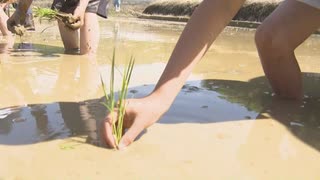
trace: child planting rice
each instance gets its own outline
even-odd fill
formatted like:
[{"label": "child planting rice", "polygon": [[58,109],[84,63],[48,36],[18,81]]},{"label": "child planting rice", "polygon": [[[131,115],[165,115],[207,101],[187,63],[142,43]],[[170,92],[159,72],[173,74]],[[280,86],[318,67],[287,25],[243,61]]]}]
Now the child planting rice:
[{"label": "child planting rice", "polygon": [[[113,147],[117,146],[122,149],[131,144],[142,131],[158,121],[165,112],[168,111],[171,105],[195,66],[203,57],[211,45],[245,2],[245,0],[204,0],[195,11],[188,22],[177,43],[173,51],[166,67],[155,88],[150,95],[142,98],[126,100],[127,105],[125,115],[124,123],[128,129],[123,136],[118,145],[116,144],[112,134],[112,119],[110,115],[106,117],[104,125],[105,139],[108,144]],[[264,71],[275,93],[279,97],[293,99],[300,101],[302,98],[302,81],[301,72],[294,52],[297,47],[302,43],[315,31],[320,27],[320,0],[286,0],[268,17],[267,17],[257,30],[255,40]]]},{"label": "child planting rice", "polygon": [[[54,0],[52,6],[53,11],[54,10],[58,12],[55,16],[58,20],[58,24],[60,33],[64,46],[66,53],[76,53],[80,50],[80,54],[95,54],[98,46],[99,40],[99,27],[97,14],[105,19],[107,17],[106,10],[107,4],[107,0]],[[19,33],[17,27],[21,26],[21,22],[25,19],[25,12],[32,2],[32,0],[24,0],[19,2],[19,5],[16,11],[8,21],[8,29],[13,32]],[[80,40],[79,38],[79,34],[80,33]],[[80,32],[77,31],[80,29]]]},{"label": "child planting rice", "polygon": [[[125,130],[124,125],[124,117],[126,109],[125,97],[127,96],[129,84],[131,77],[135,61],[133,57],[131,57],[130,61],[127,63],[129,64],[124,67],[124,72],[122,73],[122,77],[121,88],[119,92],[118,101],[116,100],[115,95],[115,80],[114,82],[115,76],[115,66],[116,54],[114,49],[113,55],[110,76],[110,81],[108,89],[109,90],[107,93],[106,87],[102,78],[101,79],[104,94],[106,101],[102,104],[106,107],[110,114],[112,127],[112,135],[115,141],[115,144],[116,148],[119,148],[119,143]],[[115,114],[114,111],[116,109],[118,110],[118,114]]]}]

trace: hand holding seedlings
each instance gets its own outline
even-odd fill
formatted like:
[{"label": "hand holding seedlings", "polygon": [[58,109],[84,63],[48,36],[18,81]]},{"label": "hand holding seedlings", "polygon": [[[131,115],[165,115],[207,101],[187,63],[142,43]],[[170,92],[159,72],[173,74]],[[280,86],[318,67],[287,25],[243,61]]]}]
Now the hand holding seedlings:
[{"label": "hand holding seedlings", "polygon": [[25,21],[26,14],[24,13],[20,13],[19,9],[18,11],[17,9],[10,18],[9,18],[7,22],[7,26],[8,30],[17,35],[21,36],[25,34],[26,30],[23,25]]},{"label": "hand holding seedlings", "polygon": [[128,65],[124,68],[124,71],[122,75],[122,85],[120,90],[118,99],[117,108],[115,108],[116,106],[115,91],[114,87],[115,81],[114,82],[115,76],[115,51],[114,49],[113,54],[110,77],[110,81],[109,94],[106,90],[106,88],[103,80],[101,77],[101,81],[106,100],[106,102],[102,103],[108,110],[110,119],[108,122],[109,122],[111,126],[111,131],[108,133],[110,133],[114,143],[112,147],[116,147],[119,148],[119,143],[122,137],[122,135],[125,129],[124,128],[124,124],[123,122],[126,110],[127,103],[126,105],[125,99],[127,96],[128,88],[133,68],[134,64],[134,58],[131,57],[131,58]]},{"label": "hand holding seedlings", "polygon": [[79,6],[75,9],[73,16],[74,19],[76,19],[76,23],[74,23],[78,25],[77,26],[81,27],[84,23],[84,19],[85,11],[86,9]]},{"label": "hand holding seedlings", "polygon": [[[42,15],[43,17],[47,13],[50,17],[54,16],[54,19],[59,19],[58,22],[59,29],[66,53],[72,52],[73,53],[80,48],[80,52],[75,53],[83,55],[85,54],[92,55],[96,54],[99,42],[99,34],[97,33],[99,29],[98,15],[104,18],[107,18],[106,8],[108,3],[107,4],[107,0],[82,0],[84,1],[76,0],[55,0],[52,4],[51,8],[56,10],[55,11],[46,9]],[[7,23],[10,30],[14,33],[18,33],[23,36],[23,31],[18,31],[19,29],[13,27],[16,26],[20,28],[19,24],[24,24],[19,22],[24,19],[27,11],[33,1],[34,0],[20,0],[16,11],[13,17],[11,17]],[[73,31],[80,28],[81,26],[84,27],[80,29],[80,37],[78,39],[77,31]],[[78,42],[80,38],[85,40]],[[86,26],[82,26],[83,23]],[[86,17],[84,21],[84,16]]]},{"label": "hand holding seedlings", "polygon": [[73,15],[70,13],[65,13],[56,11],[49,8],[41,8],[37,7],[34,11],[36,17],[39,17],[41,21],[41,19],[46,19],[50,20],[57,19],[64,23],[66,26],[72,30],[76,30],[80,28],[83,23],[80,23],[84,21],[82,20],[81,22],[81,17],[80,17],[77,15]]},{"label": "hand holding seedlings", "polygon": [[[26,14],[28,9],[32,2],[32,0],[20,0],[18,4],[18,6],[16,10],[13,14],[7,21],[7,26],[8,30],[12,32],[21,36],[24,34],[25,30],[24,26],[23,25],[25,22]],[[10,0],[10,1],[7,2],[15,2]]]},{"label": "hand holding seedlings", "polygon": [[123,149],[132,143],[141,132],[146,128],[150,126],[156,122],[168,109],[171,106],[162,102],[165,97],[159,96],[155,94],[144,98],[136,99],[129,99],[125,100],[128,91],[128,87],[130,80],[134,64],[134,60],[132,57],[129,62],[129,63],[125,68],[123,75],[122,85],[121,89],[119,93],[118,103],[116,103],[115,96],[114,84],[115,66],[115,49],[113,55],[110,76],[109,94],[106,90],[106,87],[102,78],[101,79],[102,85],[106,100],[107,101],[102,104],[108,109],[109,113],[104,121],[102,125],[102,133],[103,131],[102,137],[109,146],[113,148]]},{"label": "hand holding seedlings", "polygon": [[56,14],[56,18],[63,22],[66,26],[67,27],[72,30],[76,30],[80,28],[82,26],[83,22],[84,21],[81,21],[80,17],[72,15],[73,14],[69,14],[60,12]]},{"label": "hand holding seedlings", "polygon": [[113,134],[113,118],[118,116],[119,112],[120,113],[118,109],[114,109],[113,114],[109,113],[102,125],[103,129],[103,138],[108,145],[113,148],[117,148],[121,150],[125,148],[131,144],[143,130],[147,128],[153,124],[167,111],[169,106],[163,105],[163,97],[158,96],[154,95],[138,99],[129,99],[125,100],[126,106],[123,119],[123,128],[127,130],[123,135],[119,142],[116,141]]}]

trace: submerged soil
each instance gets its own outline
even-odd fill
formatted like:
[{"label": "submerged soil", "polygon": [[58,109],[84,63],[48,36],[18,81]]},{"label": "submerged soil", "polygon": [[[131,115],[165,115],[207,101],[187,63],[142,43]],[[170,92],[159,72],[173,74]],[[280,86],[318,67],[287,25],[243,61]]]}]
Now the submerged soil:
[{"label": "submerged soil", "polygon": [[[117,47],[117,67],[121,70],[125,61],[133,54],[137,59],[130,86],[129,97],[142,97],[151,92],[162,72],[174,46],[185,24],[131,19],[111,19],[101,21],[101,38],[97,58],[63,54],[64,50],[56,27],[47,28],[42,34],[41,31],[51,25],[45,24],[37,25],[37,32],[28,34],[20,40],[16,38],[14,48],[8,39],[1,39],[0,44],[1,51],[0,60],[0,179],[59,179],[63,177],[67,179],[183,179],[317,179],[320,175],[320,116],[319,112],[320,100],[319,50],[320,38],[316,34],[311,37],[297,49],[296,53],[303,72],[305,95],[303,104],[274,100],[272,92],[263,74],[253,40],[254,31],[240,29],[228,28],[219,37],[203,59],[196,67],[170,109],[158,122],[143,133],[135,143],[124,151],[116,151],[105,148],[99,136],[99,122],[104,118],[106,111],[100,104],[103,95],[100,82],[100,74],[108,80],[113,46]],[[118,82],[121,77],[117,74]]]}]

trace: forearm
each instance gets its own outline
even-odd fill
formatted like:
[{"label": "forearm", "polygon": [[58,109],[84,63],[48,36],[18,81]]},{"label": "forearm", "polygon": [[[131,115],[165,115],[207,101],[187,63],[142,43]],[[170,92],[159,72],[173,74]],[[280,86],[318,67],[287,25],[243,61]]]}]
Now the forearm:
[{"label": "forearm", "polygon": [[195,66],[200,60],[220,33],[234,16],[244,2],[246,0],[204,0],[199,6],[190,19],[179,39],[166,67],[162,75],[157,84],[155,89],[151,95],[160,96],[165,99],[167,104],[170,105],[173,101]]},{"label": "forearm", "polygon": [[84,12],[87,7],[89,2],[89,1],[90,0],[80,0],[79,5],[78,3],[78,8],[82,9]]},{"label": "forearm", "polygon": [[19,1],[17,10],[22,14],[26,14],[27,11],[31,4],[33,0],[21,0],[23,1]]}]

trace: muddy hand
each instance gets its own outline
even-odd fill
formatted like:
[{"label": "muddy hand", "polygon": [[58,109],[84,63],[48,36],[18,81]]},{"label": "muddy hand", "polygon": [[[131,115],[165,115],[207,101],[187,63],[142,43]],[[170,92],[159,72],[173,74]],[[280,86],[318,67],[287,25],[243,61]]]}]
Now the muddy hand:
[{"label": "muddy hand", "polygon": [[10,32],[11,30],[11,32],[21,36],[24,35],[24,34],[26,31],[24,27],[21,22],[24,22],[25,20],[25,14],[21,14],[17,9],[12,16],[7,20],[7,27]]},{"label": "muddy hand", "polygon": [[70,19],[69,18],[67,23],[65,23],[67,27],[73,30],[76,30],[80,28],[82,23],[79,17],[75,17],[73,15]]},{"label": "muddy hand", "polygon": [[[77,21],[74,22],[77,22],[71,25],[74,27],[79,27],[79,28],[83,26],[84,22],[85,9],[87,8],[82,8],[81,4],[80,6],[81,2],[78,7],[75,10],[73,15],[73,19]],[[84,6],[87,7],[87,6],[88,5]]]},{"label": "muddy hand", "polygon": [[[162,105],[160,101],[147,97],[146,98],[136,99],[129,99],[125,102],[127,103],[123,126],[127,130],[120,141],[118,148],[121,150],[131,144],[142,131],[150,126],[160,119],[161,116],[166,112],[167,108]],[[112,119],[110,113],[106,118],[102,125],[103,131],[102,137],[109,146],[116,149],[116,144],[112,132]]]},{"label": "muddy hand", "polygon": [[56,18],[63,22],[66,26],[72,30],[76,30],[80,28],[82,24],[80,17],[75,17],[74,15],[60,12],[56,14]]},{"label": "muddy hand", "polygon": [[25,27],[19,24],[20,25],[17,25],[13,27],[14,29],[14,33],[20,36],[23,36],[26,32],[26,31]]}]

